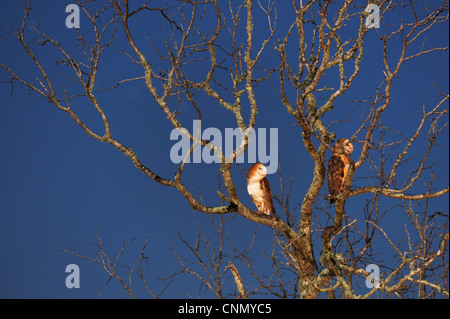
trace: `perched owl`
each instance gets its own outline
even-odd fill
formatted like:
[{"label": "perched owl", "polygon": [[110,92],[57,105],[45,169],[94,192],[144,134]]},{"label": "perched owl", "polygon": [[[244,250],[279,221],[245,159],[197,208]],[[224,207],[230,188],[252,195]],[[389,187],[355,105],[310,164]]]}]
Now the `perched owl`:
[{"label": "perched owl", "polygon": [[327,174],[328,182],[329,195],[331,204],[335,202],[334,196],[335,196],[341,193],[343,189],[344,182],[347,176],[348,170],[350,166],[350,162],[346,155],[350,155],[353,151],[353,146],[347,138],[341,138],[335,143],[333,155],[329,161]]},{"label": "perched owl", "polygon": [[269,215],[273,213],[273,204],[271,191],[269,182],[266,177],[267,173],[266,167],[261,163],[255,163],[249,168],[247,176],[247,188],[248,192],[256,206],[259,212],[264,214]]}]

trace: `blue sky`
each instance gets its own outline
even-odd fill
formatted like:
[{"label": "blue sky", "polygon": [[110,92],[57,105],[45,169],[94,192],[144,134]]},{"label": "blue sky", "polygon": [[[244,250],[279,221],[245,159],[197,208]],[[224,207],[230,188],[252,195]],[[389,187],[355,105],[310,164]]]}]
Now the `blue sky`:
[{"label": "blue sky", "polygon": [[[193,258],[177,236],[192,242],[199,226],[214,240],[215,236],[205,215],[191,209],[184,198],[174,189],[164,187],[151,180],[135,168],[127,157],[110,145],[96,141],[85,134],[70,117],[36,94],[15,82],[13,93],[9,83],[0,83],[0,298],[98,298],[128,298],[126,291],[97,265],[58,250],[55,245],[93,258],[98,226],[109,257],[114,258],[123,243],[134,239],[119,264],[131,266],[138,256],[147,236],[149,240],[146,254],[150,259],[145,271],[152,288],[157,294],[165,284],[154,277],[168,277],[180,269],[170,245],[184,258]],[[98,94],[99,100],[110,121],[113,136],[135,151],[142,162],[163,177],[172,178],[177,166],[170,161],[170,150],[175,142],[169,139],[172,127],[151,97],[142,80],[121,85],[119,89]],[[429,109],[442,99],[432,83],[439,85],[445,93],[448,88],[448,53],[436,52],[405,63],[392,90],[392,103],[383,116],[383,125],[404,133],[402,137],[412,135],[420,120],[423,105]],[[295,174],[293,206],[301,202],[312,178],[312,163],[301,142],[299,127],[280,102],[277,73],[274,80],[256,88],[256,97],[260,104],[257,126],[264,128],[278,128],[278,150],[285,181]],[[336,110],[324,117],[324,122],[344,120],[353,112],[347,124],[337,123],[332,128],[338,137],[350,135],[360,126],[361,113],[368,106],[354,101],[369,98],[384,77],[380,63],[382,47],[377,34],[400,20],[398,15],[383,23],[379,30],[371,30],[365,40],[365,54],[358,77],[351,89],[334,103]],[[14,37],[8,35],[7,25],[17,30],[23,15],[22,6],[18,0],[1,3],[0,18],[0,60],[28,80],[35,81],[37,70]],[[65,1],[34,1],[30,20],[78,55],[73,29],[65,28]],[[263,271],[272,272],[268,259],[263,256],[263,251],[271,252],[271,230],[236,215],[227,226],[227,235],[239,248],[249,245],[256,230],[255,258]],[[141,76],[143,70],[115,49],[128,49],[120,25],[114,48],[105,52],[101,61],[97,87],[109,88],[120,79]],[[208,204],[217,206],[218,164],[190,164],[183,175],[186,185],[197,195],[197,189]],[[151,43],[160,43],[169,32],[147,16],[133,25],[138,44],[144,47],[147,58],[157,60],[157,56],[151,49]],[[430,155],[429,163],[435,162],[436,190],[449,186],[449,169],[448,128],[438,140],[438,146]],[[203,112],[203,127],[236,128],[233,116],[207,97],[199,96]],[[177,278],[162,297],[171,298],[185,298],[187,292],[195,297],[199,283],[193,276],[184,275]],[[58,69],[55,65],[55,51],[39,48],[39,55],[61,89],[80,90],[72,82],[57,76]],[[79,114],[96,132],[101,132],[101,123],[86,100],[77,99],[72,104]],[[426,43],[429,47],[448,45],[448,23],[436,27],[427,35]],[[282,2],[278,6],[278,31],[273,40],[283,37],[291,22],[292,12]],[[404,212],[400,209],[387,215],[384,226],[393,235],[403,230]],[[73,262],[80,267],[81,289],[67,289],[65,267]],[[244,173],[235,165],[233,175],[240,199],[252,209],[253,205],[246,191]],[[351,219],[360,219],[365,196],[347,201],[347,213]],[[196,112],[186,103],[172,104],[181,110],[180,118],[189,129]],[[255,26],[263,25],[254,36],[258,48],[268,31],[262,16],[256,15]],[[367,186],[370,181],[360,178],[370,173],[367,162],[357,173],[356,186]],[[434,210],[448,212],[448,194],[433,201]],[[261,62],[276,67],[276,56],[272,46],[266,50]],[[425,136],[420,138],[411,155],[422,154],[427,141]],[[278,175],[269,176],[274,194],[280,195]],[[137,277],[133,277],[136,297],[146,297]],[[332,87],[335,74],[329,72],[324,83]],[[8,81],[8,74],[2,69],[0,73],[0,81]],[[380,240],[379,250],[389,250],[387,243]],[[385,137],[387,141],[400,138],[392,132]],[[87,28],[86,18],[81,15],[81,29]],[[413,187],[412,193],[423,191],[423,187]],[[398,47],[391,47],[393,57],[398,53]],[[240,168],[247,170],[250,164],[245,162]],[[360,148],[355,144],[355,154],[359,154]],[[386,207],[393,206],[392,201],[386,201]],[[206,17],[204,27],[211,27]],[[194,74],[204,70],[192,68]],[[224,77],[224,83],[229,85],[229,78]]]}]

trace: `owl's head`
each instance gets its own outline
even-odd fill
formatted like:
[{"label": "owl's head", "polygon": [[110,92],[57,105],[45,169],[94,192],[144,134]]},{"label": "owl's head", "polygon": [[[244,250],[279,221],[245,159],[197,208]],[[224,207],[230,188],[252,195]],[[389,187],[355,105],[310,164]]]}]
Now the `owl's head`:
[{"label": "owl's head", "polygon": [[259,180],[263,178],[267,175],[267,168],[261,163],[254,163],[250,168],[248,172],[248,178],[252,178],[259,179]]},{"label": "owl's head", "polygon": [[351,142],[346,138],[342,138],[338,140],[337,141],[334,148],[335,151],[340,151],[345,153],[349,155],[353,152],[353,146]]}]

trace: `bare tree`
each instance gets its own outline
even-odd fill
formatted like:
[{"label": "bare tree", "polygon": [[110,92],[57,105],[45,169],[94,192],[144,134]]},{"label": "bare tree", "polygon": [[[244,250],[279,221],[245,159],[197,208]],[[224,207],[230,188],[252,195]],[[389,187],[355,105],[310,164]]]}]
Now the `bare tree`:
[{"label": "bare tree", "polygon": [[93,243],[93,246],[97,248],[92,257],[82,255],[70,249],[66,249],[56,246],[60,250],[73,255],[78,258],[96,263],[110,276],[106,283],[107,284],[112,280],[117,280],[120,284],[130,296],[131,298],[135,299],[135,293],[133,290],[133,275],[137,275],[143,285],[145,290],[151,295],[151,297],[156,299],[160,297],[174,280],[170,278],[165,278],[166,283],[160,292],[156,293],[150,288],[150,284],[147,278],[145,278],[143,269],[146,265],[148,258],[146,255],[146,250],[148,243],[148,237],[145,241],[140,252],[132,265],[133,266],[122,266],[119,262],[126,249],[132,244],[133,240],[128,242],[124,242],[114,259],[105,251],[107,250],[102,239],[99,228],[97,228],[97,243]]},{"label": "bare tree", "polygon": [[[9,75],[11,85],[19,82],[66,113],[92,138],[112,145],[129,158],[135,167],[159,184],[176,189],[193,209],[206,214],[221,215],[220,224],[211,223],[221,239],[225,238],[222,226],[229,218],[224,214],[233,214],[273,229],[273,251],[268,256],[275,266],[275,276],[261,276],[255,271],[248,250],[238,251],[233,255],[224,252],[223,239],[217,249],[207,245],[208,256],[200,255],[201,231],[196,243],[184,242],[205,272],[190,268],[179,258],[183,273],[193,274],[218,297],[229,297],[234,294],[223,291],[223,280],[234,278],[241,298],[263,291],[278,297],[328,298],[368,298],[377,294],[384,296],[448,297],[448,213],[433,210],[433,199],[448,194],[449,188],[436,189],[433,185],[437,177],[429,160],[429,154],[448,129],[448,93],[441,93],[441,100],[423,106],[421,121],[413,124],[416,128],[412,135],[406,136],[383,124],[383,115],[390,107],[393,87],[404,64],[440,51],[448,51],[448,46],[430,47],[419,43],[440,24],[448,24],[448,1],[419,4],[413,1],[374,1],[381,23],[389,18],[394,22],[377,32],[383,54],[379,62],[385,77],[373,91],[373,95],[359,101],[360,118],[357,126],[350,126],[343,118],[340,124],[348,125],[347,138],[360,145],[361,151],[351,165],[342,193],[336,199],[333,213],[321,194],[326,177],[326,156],[336,136],[331,129],[337,122],[326,116],[339,114],[335,102],[344,96],[357,81],[366,52],[364,40],[372,30],[367,24],[370,12],[365,11],[369,4],[351,1],[291,1],[292,18],[287,29],[277,30],[278,13],[274,2],[246,0],[238,4],[234,1],[169,1],[160,8],[147,1],[138,5],[127,0],[113,0],[101,7],[90,1],[76,1],[91,27],[77,30],[78,55],[66,49],[63,43],[28,22],[31,9],[28,4],[24,9],[24,17],[18,30],[11,28],[11,32],[36,67],[37,76],[22,76],[6,65],[0,64]],[[305,194],[280,194],[278,213],[272,217],[259,214],[243,204],[230,171],[242,149],[247,150],[249,141],[246,135],[228,160],[220,148],[211,141],[196,137],[194,132],[184,131],[194,145],[210,148],[221,161],[220,176],[224,190],[217,188],[222,204],[214,206],[214,199],[198,197],[182,177],[187,167],[185,160],[180,164],[174,178],[161,177],[151,165],[142,163],[136,152],[113,135],[108,116],[96,96],[131,81],[143,82],[166,119],[178,130],[188,126],[178,118],[177,103],[181,100],[191,104],[199,121],[207,108],[198,102],[206,95],[234,117],[234,125],[243,131],[255,128],[261,106],[254,88],[269,81],[275,85],[285,110],[297,122],[301,136],[300,146],[305,148],[313,164],[313,177]],[[110,88],[98,88],[96,83],[101,55],[112,49],[120,31],[126,40],[127,48],[118,50],[141,68],[141,76],[121,79]],[[133,22],[149,15],[160,20],[168,35],[163,43],[153,43],[153,54],[146,54]],[[382,220],[393,207],[400,207],[412,226],[415,234],[406,229],[402,240],[395,239],[384,228]],[[71,92],[57,89],[57,75],[51,74],[36,52],[41,46],[56,50],[55,59],[64,71],[59,75],[75,82]],[[391,249],[397,263],[384,268],[379,277],[375,277],[366,266],[377,262],[376,243],[382,239]],[[70,104],[81,97],[90,103],[103,124],[102,132],[97,132],[83,120]],[[346,213],[346,201],[357,197],[364,199],[364,220],[351,220]],[[252,273],[259,285],[255,290],[246,291],[246,278],[239,275],[242,270],[233,263],[239,259]],[[356,286],[356,278],[373,279],[370,291],[362,294]],[[279,59],[270,63],[263,59],[269,47],[275,47]],[[429,143],[425,149],[413,150],[424,135]],[[258,41],[256,28],[266,30],[265,40]],[[255,25],[255,15],[265,16],[265,25]],[[111,276],[115,275],[113,267],[100,263]],[[294,197],[300,204],[293,209],[289,206]],[[370,176],[362,172],[361,167],[369,167]],[[280,175],[282,192],[290,182],[284,184]],[[391,208],[385,199],[396,200]],[[406,16],[398,19],[397,10]],[[317,216],[321,212],[325,213],[326,219]],[[130,287],[121,281],[127,292]],[[192,72],[193,67],[204,71]]]}]

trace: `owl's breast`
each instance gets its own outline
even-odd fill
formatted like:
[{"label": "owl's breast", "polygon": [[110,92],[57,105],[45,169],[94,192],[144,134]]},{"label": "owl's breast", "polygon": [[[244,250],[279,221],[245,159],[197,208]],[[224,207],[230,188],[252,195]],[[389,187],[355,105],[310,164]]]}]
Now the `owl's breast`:
[{"label": "owl's breast", "polygon": [[247,186],[248,193],[252,196],[255,197],[262,197],[263,195],[263,191],[261,187],[259,182],[252,182],[254,183],[249,183]]}]

